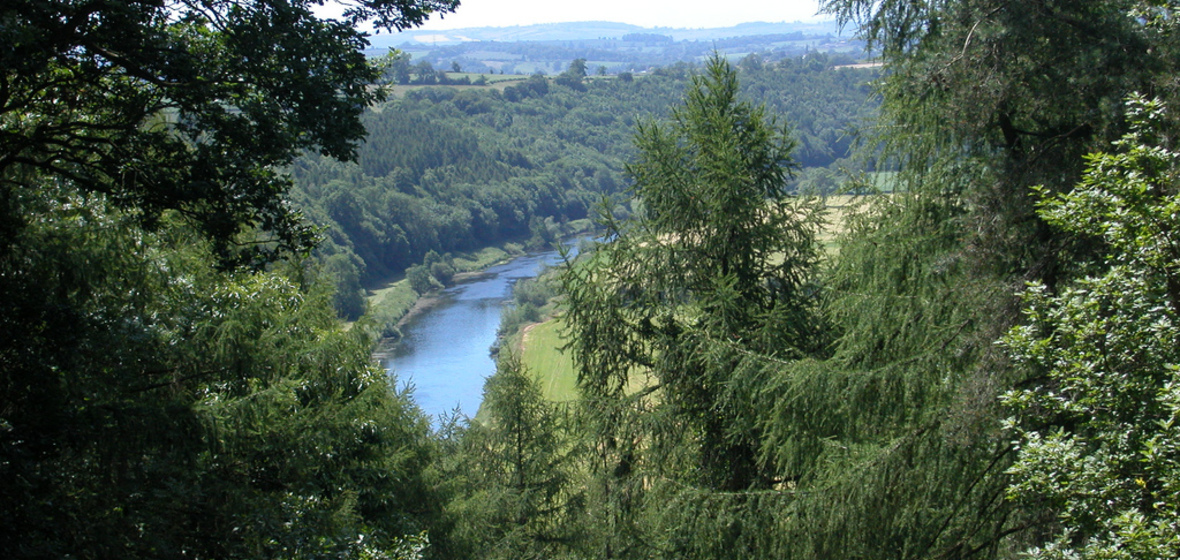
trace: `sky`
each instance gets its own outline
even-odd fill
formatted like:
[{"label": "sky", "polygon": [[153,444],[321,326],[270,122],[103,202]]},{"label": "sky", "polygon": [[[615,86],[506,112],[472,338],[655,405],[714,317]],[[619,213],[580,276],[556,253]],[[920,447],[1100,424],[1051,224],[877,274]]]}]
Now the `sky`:
[{"label": "sky", "polygon": [[463,0],[455,12],[440,19],[435,14],[420,30],[443,30],[473,27],[502,27],[533,24],[590,21],[607,21],[632,24],[647,27],[696,28],[728,27],[740,23],[759,21],[772,22],[815,21],[819,0],[532,0]]}]

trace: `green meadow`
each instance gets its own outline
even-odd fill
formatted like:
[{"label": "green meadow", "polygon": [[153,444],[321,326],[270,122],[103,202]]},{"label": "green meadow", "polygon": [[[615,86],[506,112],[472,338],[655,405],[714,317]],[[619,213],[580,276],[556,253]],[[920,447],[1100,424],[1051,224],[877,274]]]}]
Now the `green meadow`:
[{"label": "green meadow", "polygon": [[551,319],[542,323],[537,323],[526,328],[521,341],[521,358],[526,368],[536,376],[540,383],[543,396],[548,400],[555,402],[565,402],[577,400],[576,374],[571,357],[560,350],[564,343],[561,334],[560,319]]}]

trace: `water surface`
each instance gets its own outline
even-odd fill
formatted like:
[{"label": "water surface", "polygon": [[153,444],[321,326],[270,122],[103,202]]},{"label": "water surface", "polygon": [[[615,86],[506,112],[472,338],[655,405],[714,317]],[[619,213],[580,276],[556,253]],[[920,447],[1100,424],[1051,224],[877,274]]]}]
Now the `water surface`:
[{"label": "water surface", "polygon": [[474,417],[481,401],[484,379],[495,371],[495,364],[489,352],[499,326],[502,308],[510,301],[512,285],[522,279],[535,277],[546,267],[560,262],[558,251],[550,250],[517,258],[507,263],[492,267],[479,277],[461,282],[443,291],[437,304],[411,318],[401,329],[403,337],[389,348],[386,363],[389,372],[396,376],[399,385],[409,382],[414,388],[414,398],[421,408],[437,422],[438,415],[458,410],[464,415]]}]

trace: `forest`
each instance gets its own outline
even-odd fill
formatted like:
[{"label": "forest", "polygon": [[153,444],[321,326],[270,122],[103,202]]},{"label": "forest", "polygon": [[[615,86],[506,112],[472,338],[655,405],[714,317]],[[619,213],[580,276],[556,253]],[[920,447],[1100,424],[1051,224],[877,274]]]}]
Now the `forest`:
[{"label": "forest", "polygon": [[[663,116],[685,90],[693,70],[687,63],[658,70],[647,76],[588,77],[585,61],[577,58],[555,80],[536,75],[496,87],[431,87],[411,89],[368,110],[360,117],[367,133],[354,162],[342,162],[325,156],[305,155],[291,166],[294,185],[290,198],[313,223],[328,228],[316,254],[329,263],[337,285],[337,307],[343,316],[356,320],[364,311],[363,292],[421,263],[429,252],[467,251],[506,241],[551,240],[565,223],[589,217],[605,195],[620,198],[619,212],[632,210],[620,197],[627,185],[623,166],[634,154],[632,137],[637,121]],[[787,116],[799,145],[793,156],[800,165],[820,171],[799,177],[794,186],[819,192],[837,189],[831,175],[866,167],[849,156],[857,128],[865,126],[876,108],[869,83],[878,73],[871,69],[836,68],[832,57],[821,53],[767,64],[755,55],[741,60],[744,92]],[[405,57],[393,57],[387,76],[415,70]]]},{"label": "forest", "polygon": [[[8,558],[640,558],[1147,559],[1180,557],[1180,184],[1179,118],[1180,4],[1171,0],[947,0],[825,0],[821,6],[878,52],[884,69],[850,74],[808,57],[764,63],[756,57],[672,66],[647,77],[593,79],[575,62],[557,79],[536,76],[502,88],[426,88],[391,98],[381,86],[385,66],[365,58],[366,27],[400,30],[461,8],[456,0],[358,0],[337,19],[323,19],[307,1],[12,0],[0,7],[0,193],[0,548]],[[550,286],[577,379],[576,402],[548,402],[519,356],[505,350],[485,387],[480,419],[451,417],[435,429],[406,391],[375,364],[373,316],[345,323],[363,283],[446,260],[439,253],[543,233],[540,229],[585,216],[599,223],[598,242],[564,263]],[[826,206],[817,169],[844,166],[839,191],[863,194],[837,217]],[[874,189],[875,162],[889,162],[890,192]]]}]

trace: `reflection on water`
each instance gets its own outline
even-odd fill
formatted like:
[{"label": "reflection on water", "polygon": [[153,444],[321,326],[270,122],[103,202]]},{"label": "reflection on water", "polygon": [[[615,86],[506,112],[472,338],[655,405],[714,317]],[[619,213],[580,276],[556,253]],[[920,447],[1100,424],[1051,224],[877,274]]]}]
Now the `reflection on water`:
[{"label": "reflection on water", "polygon": [[556,250],[516,258],[510,262],[487,269],[486,274],[458,284],[443,291],[438,303],[409,320],[401,329],[404,337],[388,349],[387,365],[389,372],[397,377],[398,384],[409,383],[414,387],[414,399],[435,422],[440,414],[449,413],[457,408],[465,415],[473,418],[480,404],[484,379],[495,371],[495,364],[489,353],[499,326],[501,310],[511,297],[511,287],[517,280],[535,277],[546,266],[552,266],[561,260]]}]

